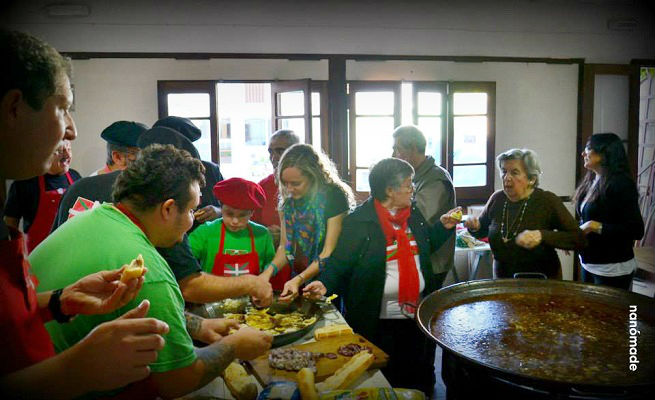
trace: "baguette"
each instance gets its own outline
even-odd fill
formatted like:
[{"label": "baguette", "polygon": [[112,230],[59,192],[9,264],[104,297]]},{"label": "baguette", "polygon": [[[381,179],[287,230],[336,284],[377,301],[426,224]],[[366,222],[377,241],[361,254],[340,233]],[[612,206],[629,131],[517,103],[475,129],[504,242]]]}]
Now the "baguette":
[{"label": "baguette", "polygon": [[121,274],[120,281],[124,283],[128,282],[129,280],[138,278],[143,275],[144,265],[144,259],[140,253],[123,271]]},{"label": "baguette", "polygon": [[375,357],[373,354],[366,351],[362,351],[354,356],[331,376],[321,383],[316,384],[316,389],[321,392],[348,388],[358,377],[372,365]]},{"label": "baguette", "polygon": [[244,367],[235,361],[230,364],[223,372],[223,378],[233,397],[234,397],[238,400],[253,400],[257,398],[258,390],[255,378],[247,373]]},{"label": "baguette", "polygon": [[314,338],[317,340],[345,335],[353,335],[353,330],[348,325],[344,324],[334,324],[336,325],[331,325],[316,329],[314,332]]},{"label": "baguette", "polygon": [[314,374],[312,370],[308,368],[302,368],[297,374],[296,378],[301,397],[301,400],[319,400],[318,394],[316,390],[315,383],[315,378]]}]

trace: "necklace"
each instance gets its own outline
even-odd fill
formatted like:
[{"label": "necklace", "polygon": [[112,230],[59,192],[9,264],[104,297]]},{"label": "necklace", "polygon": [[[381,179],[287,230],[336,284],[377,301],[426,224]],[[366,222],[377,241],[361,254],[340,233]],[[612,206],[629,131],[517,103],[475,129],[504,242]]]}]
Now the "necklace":
[{"label": "necklace", "polygon": [[503,213],[501,219],[501,236],[504,243],[506,243],[513,239],[517,236],[523,217],[529,201],[530,197],[528,197],[521,207],[519,211],[512,224],[509,223],[509,216],[507,212],[507,208],[508,200],[506,199],[504,203],[503,209]]}]

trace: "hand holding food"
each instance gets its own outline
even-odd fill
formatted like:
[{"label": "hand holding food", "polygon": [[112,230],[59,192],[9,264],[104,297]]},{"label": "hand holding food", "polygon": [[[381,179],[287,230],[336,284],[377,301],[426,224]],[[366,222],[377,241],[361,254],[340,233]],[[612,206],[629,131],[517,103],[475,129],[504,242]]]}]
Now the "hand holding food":
[{"label": "hand holding food", "polygon": [[131,280],[138,278],[144,275],[145,271],[144,259],[140,253],[128,266],[124,268],[121,274],[120,281],[126,283]]},{"label": "hand holding food", "polygon": [[296,298],[298,294],[300,283],[301,285],[300,279],[304,279],[300,274],[285,283],[282,291],[278,299],[279,301],[284,302],[289,302]]},{"label": "hand holding food", "polygon": [[222,318],[205,318],[201,320],[200,329],[194,338],[208,344],[216,342],[226,336],[233,330],[239,330],[239,322],[235,320]]},{"label": "hand holding food", "polygon": [[303,288],[303,296],[310,299],[314,300],[319,299],[327,293],[327,290],[323,283],[319,281],[313,281]]},{"label": "hand holding food", "polygon": [[250,360],[260,356],[270,349],[273,337],[269,334],[243,325],[238,331],[222,339],[221,343],[232,345],[234,347],[236,358],[243,360]]},{"label": "hand holding food", "polygon": [[221,216],[221,209],[212,205],[208,205],[194,212],[194,218],[200,223],[202,223],[215,220]]},{"label": "hand holding food", "polygon": [[461,221],[462,215],[461,207],[457,207],[444,214],[440,217],[440,221],[446,229],[452,229]]},{"label": "hand holding food", "polygon": [[120,281],[120,279],[127,267],[110,271],[101,271],[87,276],[81,279],[64,289],[60,297],[61,307],[61,311],[66,315],[87,314],[85,315],[102,314],[106,314],[124,306],[134,299],[143,285],[144,280],[143,276],[148,270],[144,267],[141,269],[140,276],[125,283]]},{"label": "hand holding food", "polygon": [[598,222],[599,221],[590,220],[580,225],[580,229],[582,230],[585,235],[592,233],[601,234],[602,230],[602,223]]}]

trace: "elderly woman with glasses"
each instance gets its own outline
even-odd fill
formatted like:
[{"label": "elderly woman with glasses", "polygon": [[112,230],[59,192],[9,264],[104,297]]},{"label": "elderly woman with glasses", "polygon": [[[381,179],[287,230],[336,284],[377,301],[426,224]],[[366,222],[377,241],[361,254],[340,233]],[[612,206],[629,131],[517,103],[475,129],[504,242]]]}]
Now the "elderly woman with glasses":
[{"label": "elderly woman with glasses", "polygon": [[307,296],[323,295],[329,292],[341,294],[345,307],[345,318],[355,331],[366,337],[385,351],[391,357],[383,372],[393,386],[420,389],[431,395],[434,385],[434,343],[421,333],[413,319],[407,318],[415,311],[415,307],[422,297],[437,289],[438,284],[431,268],[430,254],[437,249],[452,235],[457,221],[448,216],[453,210],[441,217],[441,221],[432,226],[428,224],[421,213],[412,202],[414,170],[410,164],[400,159],[388,158],[379,162],[371,169],[369,177],[371,197],[345,218],[342,232],[336,247],[318,278],[304,289]]},{"label": "elderly woman with glasses", "polygon": [[585,239],[575,220],[567,210],[558,196],[551,192],[543,190],[538,187],[541,171],[536,153],[528,149],[511,149],[497,156],[496,160],[504,188],[492,194],[480,216],[467,219],[465,225],[474,237],[488,237],[494,260],[494,278],[511,278],[517,273],[541,273],[550,278],[561,278],[562,273],[560,261],[555,249],[578,250],[584,247]]}]

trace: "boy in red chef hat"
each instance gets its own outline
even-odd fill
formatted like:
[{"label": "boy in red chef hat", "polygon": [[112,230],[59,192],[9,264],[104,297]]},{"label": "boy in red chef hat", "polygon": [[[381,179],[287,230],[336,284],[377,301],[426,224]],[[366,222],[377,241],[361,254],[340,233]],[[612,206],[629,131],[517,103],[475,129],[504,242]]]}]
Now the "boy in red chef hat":
[{"label": "boy in red chef hat", "polygon": [[198,258],[204,271],[210,273],[221,276],[238,276],[246,274],[258,275],[265,270],[267,266],[273,258],[275,253],[272,236],[266,227],[250,221],[255,210],[261,208],[266,200],[266,195],[261,186],[256,183],[240,178],[231,178],[217,183],[213,188],[214,195],[222,205],[222,218],[202,224],[189,235],[189,243],[194,256]]}]

